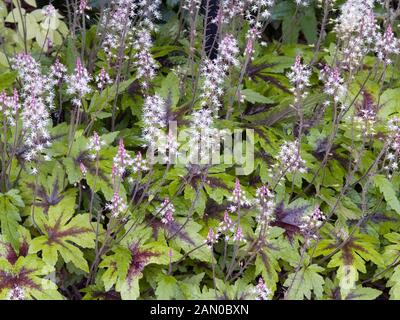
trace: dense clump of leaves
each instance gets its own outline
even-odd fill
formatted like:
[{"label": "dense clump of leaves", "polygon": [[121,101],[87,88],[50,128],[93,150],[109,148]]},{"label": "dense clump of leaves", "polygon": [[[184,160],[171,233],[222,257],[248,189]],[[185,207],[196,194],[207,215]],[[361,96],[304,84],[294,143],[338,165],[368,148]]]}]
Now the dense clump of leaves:
[{"label": "dense clump of leaves", "polygon": [[399,25],[400,9],[390,1],[355,0],[339,1],[211,1],[207,8],[202,1],[108,1],[104,7],[97,1],[70,1],[70,7],[47,4],[40,8],[35,0],[0,1],[0,264],[0,299],[258,299],[400,299],[400,207],[399,196],[400,122]]}]

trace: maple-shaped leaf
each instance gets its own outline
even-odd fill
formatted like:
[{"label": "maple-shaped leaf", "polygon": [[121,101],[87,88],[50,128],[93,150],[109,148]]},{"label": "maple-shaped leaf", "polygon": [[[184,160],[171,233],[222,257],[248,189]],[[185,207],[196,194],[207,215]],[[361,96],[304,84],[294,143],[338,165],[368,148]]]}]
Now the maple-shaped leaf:
[{"label": "maple-shaped leaf", "polygon": [[52,185],[51,191],[49,193],[48,191],[44,185],[36,185],[33,183],[28,183],[28,187],[36,194],[35,201],[33,205],[43,208],[43,210],[47,213],[48,210],[50,206],[53,206],[58,204],[64,197],[64,195],[60,194],[59,191],[58,181],[59,180],[55,179]]},{"label": "maple-shaped leaf", "polygon": [[256,299],[257,294],[252,283],[249,283],[249,280],[244,277],[240,278],[233,283],[228,282],[217,278],[215,281],[216,286],[216,290],[209,288],[208,295],[205,290],[205,286],[202,288],[204,299],[235,300],[252,300]]},{"label": "maple-shaped leaf", "polygon": [[356,232],[351,238],[347,240],[345,244],[341,246],[341,242],[336,239],[325,239],[320,241],[316,249],[315,256],[321,255],[326,256],[331,254],[340,246],[342,247],[331,258],[328,264],[327,268],[338,268],[337,272],[337,276],[339,280],[339,286],[341,290],[342,296],[346,296],[349,292],[355,288],[355,285],[359,277],[359,272],[366,273],[366,261],[370,261],[378,266],[382,266],[384,265],[382,257],[376,250],[379,243],[374,237]]},{"label": "maple-shaped leaf", "polygon": [[385,176],[381,175],[376,175],[374,178],[374,182],[376,187],[378,187],[380,191],[383,195],[387,203],[396,213],[400,214],[400,202],[397,195],[395,188],[392,182],[388,180]]},{"label": "maple-shaped leaf", "polygon": [[201,289],[201,283],[206,273],[202,272],[191,276],[180,279],[177,284],[178,284],[179,288],[175,293],[177,301],[178,300],[199,300],[202,294]]},{"label": "maple-shaped leaf", "polygon": [[396,266],[393,270],[393,271],[387,283],[387,286],[390,287],[390,291],[389,292],[391,301],[392,300],[400,300],[400,266]]},{"label": "maple-shaped leaf", "polygon": [[63,299],[62,295],[57,291],[57,287],[55,283],[48,279],[54,270],[54,268],[47,265],[35,255],[29,255],[28,250],[30,238],[29,231],[20,226],[19,231],[22,236],[20,240],[19,251],[15,251],[11,244],[8,242],[4,236],[0,235],[0,300],[9,299]]},{"label": "maple-shaped leaf", "polygon": [[388,272],[385,275],[386,278],[388,278],[387,287],[390,287],[389,295],[390,293],[390,299],[396,300],[400,300],[400,266],[398,263],[400,255],[400,234],[393,232],[385,235],[384,237],[389,240],[391,244],[387,245],[384,250],[383,255],[382,255],[385,262],[385,268],[389,268]]},{"label": "maple-shaped leaf", "polygon": [[177,292],[179,289],[178,281],[175,277],[168,275],[160,274],[157,278],[157,288],[155,291],[156,296],[158,300],[170,300],[176,297]]},{"label": "maple-shaped leaf", "polygon": [[313,291],[315,298],[320,299],[322,296],[323,291],[324,279],[319,273],[325,269],[315,264],[309,265],[311,266],[301,268],[298,273],[291,273],[285,281],[284,286],[289,288],[288,294],[288,298],[292,300],[303,300],[304,298],[311,299]]},{"label": "maple-shaped leaf", "polygon": [[297,206],[298,205],[294,204],[290,207],[285,207],[282,201],[275,209],[275,220],[270,225],[275,226],[285,229],[285,233],[289,240],[292,240],[295,234],[300,232],[300,226],[302,223],[302,218],[307,210],[310,206],[305,204]]},{"label": "maple-shaped leaf", "polygon": [[63,299],[62,295],[57,291],[57,287],[53,281],[44,278],[53,272],[51,268],[35,255],[29,255],[26,257],[20,257],[13,265],[4,258],[0,258],[0,300],[9,299],[29,299],[46,300]]},{"label": "maple-shaped leaf", "polygon": [[360,285],[357,286],[342,297],[341,291],[339,285],[339,281],[336,277],[333,281],[327,277],[325,279],[325,294],[324,298],[330,300],[374,300],[383,293],[379,290],[368,287],[363,287]]},{"label": "maple-shaped leaf", "polygon": [[5,193],[0,193],[0,215],[1,231],[16,251],[18,251],[19,247],[20,234],[18,230],[21,219],[19,212],[18,207],[24,207],[24,203],[21,198],[18,190],[13,189]]},{"label": "maple-shaped leaf", "polygon": [[19,250],[16,250],[7,239],[5,236],[0,234],[0,257],[5,258],[9,263],[13,264],[17,261],[19,257],[25,257],[28,255],[29,247],[29,243],[31,238],[30,233],[28,230],[21,226],[18,226],[18,233],[21,235],[18,246]]},{"label": "maple-shaped leaf", "polygon": [[[184,252],[188,253],[190,258],[206,262],[210,262],[211,258],[209,248],[203,245],[204,243],[204,236],[200,235],[199,232],[203,227],[198,223],[192,220],[186,222],[186,218],[181,218],[179,217],[175,219],[177,223],[181,225],[185,225],[185,227],[181,230],[185,233],[189,235],[192,242],[190,243],[180,237],[175,237],[174,239],[170,240],[179,247],[183,249]],[[193,250],[194,248],[198,248],[194,251]]]},{"label": "maple-shaped leaf", "polygon": [[[70,151],[70,156],[66,157],[62,160],[70,184],[74,184],[83,179],[85,179],[87,183],[94,192],[101,191],[107,200],[111,199],[113,195],[113,187],[109,177],[111,176],[113,158],[116,152],[116,148],[112,147],[106,147],[107,145],[111,145],[113,141],[119,132],[118,131],[103,135],[102,135],[100,140],[106,142],[106,146],[99,151],[99,166],[96,165],[96,160],[91,157],[89,149],[87,151],[88,139],[82,135],[77,135]],[[84,165],[87,171],[84,177],[80,169],[80,165]]]},{"label": "maple-shaped leaf", "polygon": [[379,290],[373,288],[365,287],[358,286],[358,287],[352,290],[345,296],[345,300],[375,300],[376,298],[382,294],[383,293]]},{"label": "maple-shaped leaf", "polygon": [[[277,227],[271,227],[268,233],[266,243],[258,252],[255,262],[255,274],[260,276],[260,273],[269,289],[275,292],[277,286],[276,285],[279,281],[279,273],[281,269],[279,262],[280,259],[284,260],[293,266],[296,266],[300,258],[297,249],[292,246],[286,238],[281,234],[286,233],[284,229]],[[252,238],[251,241],[255,241]]]},{"label": "maple-shaped leaf", "polygon": [[35,217],[35,221],[43,235],[35,238],[31,241],[30,248],[30,253],[36,253],[41,251],[43,259],[48,265],[53,266],[57,263],[58,257],[59,253],[66,263],[71,262],[78,268],[86,272],[89,272],[88,264],[82,252],[78,246],[85,248],[95,248],[95,234],[89,220],[88,214],[80,214],[73,216],[74,212],[73,207],[64,205],[61,201],[57,206],[50,207],[47,215],[40,211]]},{"label": "maple-shaped leaf", "polygon": [[373,288],[365,287],[358,285],[347,293],[342,295],[339,285],[339,279],[335,277],[332,281],[329,277],[325,277],[325,294],[324,299],[333,300],[374,300],[382,294],[382,291]]},{"label": "maple-shaped leaf", "polygon": [[[159,242],[153,242],[141,246],[137,243],[130,244],[128,247],[116,246],[113,250],[113,254],[105,257],[98,267],[106,269],[101,278],[104,284],[105,290],[108,291],[115,285],[115,291],[120,292],[122,300],[135,300],[140,296],[139,281],[143,276],[142,272],[146,265],[153,263],[166,265],[171,261],[177,261],[181,256],[179,253],[169,248],[165,245]],[[171,253],[172,257],[168,257]]]}]

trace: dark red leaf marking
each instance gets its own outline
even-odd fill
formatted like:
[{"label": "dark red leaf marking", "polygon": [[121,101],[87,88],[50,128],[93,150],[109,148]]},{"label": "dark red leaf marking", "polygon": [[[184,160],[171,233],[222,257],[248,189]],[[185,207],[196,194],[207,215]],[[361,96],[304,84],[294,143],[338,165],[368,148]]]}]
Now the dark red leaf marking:
[{"label": "dark red leaf marking", "polygon": [[127,276],[128,282],[131,282],[134,277],[135,276],[139,274],[144,268],[148,261],[151,257],[159,256],[161,254],[153,252],[149,250],[141,250],[138,243],[134,243],[129,246],[129,249],[131,253],[131,259],[129,267]]},{"label": "dark red leaf marking", "polygon": [[0,270],[0,290],[5,289],[11,289],[17,286],[21,287],[22,288],[29,288],[39,290],[41,290],[40,286],[39,286],[30,278],[30,274],[31,274],[37,270],[33,269],[28,269],[22,268],[18,274],[13,274],[3,271]]},{"label": "dark red leaf marking", "polygon": [[91,230],[87,228],[73,227],[69,228],[66,230],[60,230],[61,228],[60,224],[61,222],[61,216],[60,216],[53,227],[46,225],[45,226],[46,231],[48,236],[48,239],[47,244],[51,245],[52,243],[56,243],[62,245],[62,238],[70,236],[74,236],[85,233],[90,232]]}]

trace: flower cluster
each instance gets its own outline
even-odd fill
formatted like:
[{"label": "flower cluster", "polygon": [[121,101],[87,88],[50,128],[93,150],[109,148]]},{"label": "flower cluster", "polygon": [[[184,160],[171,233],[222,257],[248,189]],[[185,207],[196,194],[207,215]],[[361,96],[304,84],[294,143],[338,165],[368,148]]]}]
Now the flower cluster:
[{"label": "flower cluster", "polygon": [[76,97],[72,101],[75,106],[81,106],[82,102],[81,99],[87,94],[91,92],[91,88],[89,84],[91,80],[91,78],[88,73],[87,69],[83,65],[79,57],[76,62],[76,65],[74,74],[67,76],[66,80],[67,82],[67,93]]},{"label": "flower cluster", "polygon": [[247,41],[246,45],[245,54],[246,56],[251,57],[251,60],[254,60],[253,53],[254,55],[254,44],[256,41],[256,40],[261,38],[261,33],[257,28],[253,27],[254,28],[249,29],[246,35]]},{"label": "flower cluster", "polygon": [[91,154],[92,155],[90,155],[93,160],[96,159],[103,145],[104,146],[105,145],[105,141],[103,141],[97,133],[98,132],[94,132],[92,137],[90,137],[88,143],[87,148]]},{"label": "flower cluster", "polygon": [[143,109],[143,122],[144,126],[143,133],[143,137],[145,141],[147,146],[151,148],[156,149],[160,146],[160,137],[165,136],[163,130],[167,125],[167,107],[165,102],[163,98],[158,95],[150,96],[145,98]]},{"label": "flower cluster", "polygon": [[132,166],[134,162],[130,155],[126,152],[122,138],[121,140],[120,138],[118,150],[113,160],[112,175],[115,182],[116,177],[122,178],[126,171],[128,167]]},{"label": "flower cluster", "polygon": [[136,51],[133,63],[137,70],[136,78],[140,80],[143,88],[147,89],[151,80],[155,77],[158,66],[156,62],[151,53],[152,44],[152,40],[151,35],[149,29],[144,28],[138,31],[136,37],[134,41],[133,47]]},{"label": "flower cluster", "polygon": [[343,63],[344,67],[351,71],[355,70],[361,63],[364,57],[369,51],[373,49],[378,37],[378,32],[379,26],[376,22],[375,15],[372,9],[368,9],[365,16],[361,17],[360,24],[358,27],[357,32],[350,35],[350,37],[344,40],[344,47],[342,51],[343,57]]},{"label": "flower cluster", "polygon": [[137,173],[143,172],[149,170],[146,159],[143,159],[141,152],[138,152],[138,153],[134,159],[133,162],[132,172]]},{"label": "flower cluster", "polygon": [[304,173],[306,172],[305,165],[305,161],[301,157],[299,150],[299,142],[297,141],[291,142],[285,141],[282,145],[278,153],[277,158],[278,163],[275,166],[279,167],[279,173],[282,175],[286,173],[293,173],[297,172]]},{"label": "flower cluster", "polygon": [[219,234],[214,232],[215,231],[211,228],[210,228],[208,233],[207,238],[205,241],[206,245],[211,248],[215,243],[217,243],[219,236]]},{"label": "flower cluster", "polygon": [[30,99],[34,98],[38,100],[42,103],[47,105],[46,108],[50,109],[54,109],[54,92],[53,88],[54,84],[54,80],[50,76],[46,76],[42,73],[40,65],[32,56],[28,54],[20,53],[11,59],[11,64],[12,68],[18,72],[18,75],[22,83],[21,93],[22,99]]},{"label": "flower cluster", "polygon": [[368,9],[366,15],[362,17],[360,26],[359,27],[359,35],[364,42],[364,45],[369,49],[373,47],[374,46],[379,35],[380,26],[377,24],[374,12],[372,9]]},{"label": "flower cluster", "polygon": [[311,75],[311,70],[306,65],[302,64],[301,60],[301,56],[296,56],[295,64],[291,67],[291,71],[287,75],[288,78],[292,85],[293,86],[291,90],[293,90],[295,106],[303,99],[307,97],[308,93],[306,90],[306,87],[310,86],[309,79]]},{"label": "flower cluster", "polygon": [[202,87],[202,92],[201,96],[202,100],[202,106],[208,106],[216,113],[221,106],[220,98],[224,92],[222,86],[224,82],[224,71],[220,65],[209,59],[206,59],[201,69],[201,73],[204,79]]},{"label": "flower cluster", "polygon": [[393,171],[397,170],[399,166],[398,164],[400,156],[400,118],[394,117],[388,121],[388,144],[389,142],[388,149],[384,161],[383,169],[387,172],[388,177],[391,178]]},{"label": "flower cluster", "polygon": [[341,11],[336,28],[336,32],[338,36],[343,42],[342,55],[343,53],[343,64],[348,70],[353,70],[359,66],[364,58],[370,51],[374,51],[380,61],[387,65],[391,63],[391,55],[400,53],[399,41],[395,37],[391,26],[388,26],[385,32],[381,35],[379,23],[377,23],[374,11],[374,0],[349,0],[341,7]]},{"label": "flower cluster", "polygon": [[336,26],[336,31],[338,35],[342,40],[346,40],[352,37],[356,33],[360,32],[360,26],[364,25],[364,30],[366,27],[363,21],[366,16],[370,15],[371,12],[374,6],[374,0],[348,0],[342,5],[340,10],[341,12],[338,18]]},{"label": "flower cluster", "polygon": [[220,6],[221,6],[220,17],[216,18],[220,20],[223,24],[229,25],[235,17],[244,17],[248,21],[251,26],[256,28],[260,30],[262,26],[262,22],[269,18],[271,14],[270,10],[274,4],[275,0],[248,0],[244,1],[240,0],[222,0]]},{"label": "flower cluster", "polygon": [[160,10],[161,2],[163,1],[159,0],[139,0],[138,2],[137,0],[138,6],[138,16],[141,17],[140,26],[146,27],[150,30],[155,30],[156,28],[153,22],[161,19],[162,17]]},{"label": "flower cluster", "polygon": [[[216,230],[216,234],[211,228],[205,242],[210,246],[216,242],[221,236],[227,241],[231,239],[236,242],[246,242],[242,229],[239,223],[234,223],[230,217],[227,209],[224,213],[223,221],[220,222]],[[247,200],[245,195],[241,188],[239,180],[237,178],[234,190],[232,196],[229,200],[234,202],[234,205],[230,206],[229,210],[232,212],[236,212],[240,206],[250,205],[250,201]]]},{"label": "flower cluster", "polygon": [[232,195],[228,200],[234,203],[231,207],[230,205],[230,211],[235,212],[241,207],[251,206],[252,205],[251,201],[247,198],[245,192],[242,190],[239,179],[236,179],[234,190],[233,189]]},{"label": "flower cluster", "polygon": [[128,0],[113,0],[111,3],[111,7],[106,10],[101,23],[103,29],[105,33],[104,36],[104,40],[102,46],[109,60],[117,58],[117,56],[120,46],[131,45],[130,40],[132,36],[132,20],[136,15],[137,5],[136,1]]},{"label": "flower cluster", "polygon": [[31,161],[37,159],[43,153],[45,148],[47,148],[51,145],[49,132],[47,128],[49,123],[49,118],[50,116],[48,111],[42,100],[35,97],[30,98],[25,100],[23,110],[21,114],[21,118],[23,119],[23,126],[27,134],[25,142],[28,148],[28,152],[25,152],[24,157],[26,161]]},{"label": "flower cluster", "polygon": [[324,91],[327,95],[333,97],[336,103],[345,96],[347,90],[344,84],[344,80],[341,75],[339,67],[332,67],[325,65],[320,74],[320,80],[322,80],[324,84]]},{"label": "flower cluster", "polygon": [[121,197],[118,192],[114,192],[113,198],[112,198],[111,202],[106,205],[106,209],[110,210],[112,215],[112,217],[116,218],[117,217],[124,213],[125,213],[128,208],[128,207],[126,203]]},{"label": "flower cluster", "polygon": [[170,202],[169,198],[166,198],[161,204],[157,211],[156,210],[157,214],[160,214],[162,223],[167,224],[175,220],[173,216],[175,212],[175,208],[171,201]]},{"label": "flower cluster", "polygon": [[217,58],[213,60],[209,59],[206,59],[201,69],[201,75],[203,79],[201,99],[202,99],[202,107],[208,106],[213,111],[214,115],[218,115],[218,111],[221,106],[221,102],[220,100],[224,92],[223,87],[225,76],[230,66],[239,64],[238,63],[236,56],[239,51],[236,41],[232,35],[226,35],[222,40],[219,46]]},{"label": "flower cluster", "polygon": [[374,51],[380,60],[387,64],[391,63],[390,54],[399,54],[399,47],[397,39],[394,38],[393,31],[389,25],[384,34],[380,34],[380,27],[376,20],[374,10],[374,0],[349,0],[341,7],[341,11],[336,28],[336,32],[338,36],[343,42],[343,47],[342,51],[343,57],[343,64],[348,70],[353,70],[360,65],[363,59],[370,51]]},{"label": "flower cluster", "polygon": [[310,1],[308,0],[294,0],[295,4],[298,6],[308,6]]},{"label": "flower cluster", "polygon": [[233,235],[233,241],[238,242],[246,242],[246,238],[245,240],[242,229],[240,226],[238,226],[235,231]]},{"label": "flower cluster", "polygon": [[179,143],[178,142],[172,131],[169,131],[167,135],[166,134],[166,139],[165,144],[162,136],[161,140],[161,142],[158,148],[159,150],[159,154],[162,155],[162,159],[161,159],[164,163],[168,163],[173,162],[176,158],[178,154]]},{"label": "flower cluster", "polygon": [[217,227],[217,232],[220,233],[224,235],[225,240],[229,240],[229,234],[235,232],[234,223],[230,217],[228,211],[225,211],[223,221],[220,222],[218,228]]},{"label": "flower cluster", "polygon": [[54,64],[51,66],[50,71],[50,77],[55,83],[55,84],[59,83],[64,79],[67,72],[67,68],[61,63],[60,62],[58,58],[57,58]]},{"label": "flower cluster", "polygon": [[184,9],[188,11],[190,15],[194,15],[200,8],[201,4],[201,0],[184,0],[182,7]]},{"label": "flower cluster", "polygon": [[[240,16],[244,16],[246,7],[246,1],[234,0],[224,0],[220,1],[221,10],[220,11],[220,16],[216,19],[220,19],[222,23],[227,24],[229,24],[235,17]],[[216,23],[217,21],[213,22]]]},{"label": "flower cluster", "polygon": [[223,69],[227,69],[229,65],[238,66],[239,62],[236,57],[238,55],[239,51],[239,50],[236,39],[232,35],[228,34],[223,38],[219,46],[219,54],[218,59],[222,60],[225,64]]},{"label": "flower cluster", "polygon": [[49,19],[57,17],[58,11],[52,4],[51,4],[44,6],[41,10],[41,11],[44,17]]},{"label": "flower cluster", "polygon": [[256,198],[255,203],[258,208],[258,214],[256,218],[257,222],[262,225],[266,225],[270,223],[270,222],[274,220],[274,216],[273,216],[275,208],[274,194],[265,186],[262,186],[256,190]]},{"label": "flower cluster", "polygon": [[191,116],[192,120],[190,130],[190,137],[189,141],[190,149],[190,158],[193,163],[210,163],[210,158],[214,152],[218,152],[218,157],[219,155],[220,140],[221,136],[224,132],[213,127],[214,121],[211,110],[203,108],[201,110],[193,112]]},{"label": "flower cluster", "polygon": [[84,178],[85,176],[86,178],[87,170],[87,169],[83,162],[80,162],[79,164],[81,172]]},{"label": "flower cluster", "polygon": [[9,300],[24,300],[25,298],[25,296],[24,289],[17,285],[14,285],[9,291],[7,298]]},{"label": "flower cluster", "polygon": [[374,126],[377,120],[378,106],[374,102],[371,94],[365,91],[363,93],[363,99],[361,103],[355,105],[355,121],[357,125],[359,130],[361,130],[365,134],[370,135],[375,133]]},{"label": "flower cluster", "polygon": [[391,143],[390,142],[390,147],[398,153],[400,153],[400,118],[396,117],[394,117],[388,121],[389,138]]},{"label": "flower cluster", "polygon": [[[30,55],[21,53],[11,59],[12,67],[17,71],[22,83],[21,96],[23,99],[21,117],[23,129],[25,136],[25,142],[27,149],[24,155],[25,160],[29,161],[38,160],[39,156],[43,154],[45,148],[51,145],[49,140],[50,136],[47,127],[48,127],[50,115],[49,110],[53,109],[54,92],[53,90],[54,80],[50,77],[42,74],[39,63]],[[44,160],[49,160],[48,155],[44,155]],[[33,173],[37,172],[37,168],[33,168]]]},{"label": "flower cluster", "polygon": [[323,212],[318,208],[320,207],[315,207],[313,211],[309,213],[304,215],[301,220],[302,220],[302,222],[300,226],[300,229],[304,236],[308,239],[314,238],[315,240],[318,236],[317,235],[318,230],[326,219],[326,217]]},{"label": "flower cluster", "polygon": [[239,225],[234,223],[230,217],[228,211],[225,211],[224,214],[223,221],[220,222],[216,230],[216,234],[211,228],[206,241],[207,244],[213,244],[217,242],[219,238],[223,237],[227,242],[230,239],[237,242],[246,242],[246,238],[245,240],[242,229]]},{"label": "flower cluster", "polygon": [[400,47],[398,39],[396,39],[392,30],[391,26],[388,26],[383,36],[381,36],[377,43],[376,47],[377,47],[377,57],[387,65],[391,63],[390,55],[394,54],[398,55],[400,52]]},{"label": "flower cluster", "polygon": [[2,106],[2,112],[4,117],[6,117],[7,121],[11,126],[15,126],[16,124],[17,119],[19,110],[21,109],[21,105],[19,99],[18,91],[15,88],[12,96],[9,96],[4,92],[0,94],[0,106]]},{"label": "flower cluster", "polygon": [[374,122],[376,118],[377,114],[377,108],[373,101],[372,97],[369,93],[365,92],[363,92],[363,99],[362,103],[359,104],[356,109],[356,116],[364,120],[365,121],[369,121]]},{"label": "flower cluster", "polygon": [[[113,0],[110,7],[106,11],[101,24],[105,32],[104,39],[102,46],[106,54],[110,60],[118,58],[120,48],[124,48],[132,46],[135,35],[139,37],[142,32],[149,32],[156,29],[152,20],[160,19],[161,15],[159,9],[161,2],[160,0],[142,0],[138,1],[130,0]],[[124,54],[122,58],[129,59],[130,57]],[[133,25],[136,20],[137,25]]]},{"label": "flower cluster", "polygon": [[248,0],[247,3],[246,9],[245,16],[251,26],[256,28],[259,30],[261,29],[262,25],[260,20],[265,20],[269,18],[271,14],[271,9],[275,2],[274,0]]},{"label": "flower cluster", "polygon": [[253,290],[256,295],[256,300],[269,300],[269,296],[270,296],[272,292],[268,288],[265,283],[263,279],[260,277],[258,281],[258,283]]},{"label": "flower cluster", "polygon": [[[112,176],[114,191],[114,196],[110,204],[108,204],[106,208],[112,212],[112,216],[116,217],[127,210],[127,205],[123,199],[119,196],[120,186],[121,182],[126,172],[130,167],[134,166],[134,161],[131,156],[127,153],[122,139],[120,139],[118,149],[116,154],[113,159],[112,172]],[[94,149],[100,150],[102,143],[100,139],[96,133],[92,138],[90,142]],[[95,152],[98,154],[98,151]]]},{"label": "flower cluster", "polygon": [[106,86],[113,83],[109,75],[103,67],[100,72],[95,78],[95,79],[97,86],[100,90],[104,89]]},{"label": "flower cluster", "polygon": [[85,14],[83,13],[87,10],[90,10],[91,9],[89,5],[88,6],[88,1],[86,0],[80,0],[80,1],[79,5],[78,10],[80,14]]}]

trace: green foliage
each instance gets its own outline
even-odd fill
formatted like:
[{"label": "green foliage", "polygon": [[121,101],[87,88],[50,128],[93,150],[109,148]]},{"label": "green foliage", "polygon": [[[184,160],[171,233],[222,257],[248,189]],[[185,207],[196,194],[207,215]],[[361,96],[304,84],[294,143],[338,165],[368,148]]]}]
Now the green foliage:
[{"label": "green foliage", "polygon": [[[34,255],[29,255],[26,257],[20,257],[13,265],[4,258],[0,258],[0,276],[2,280],[2,283],[6,283],[6,280],[18,286],[24,290],[25,298],[27,299],[50,300],[59,300],[63,298],[57,289],[58,289],[54,282],[46,278],[52,271],[43,261]],[[0,286],[0,299],[7,299],[10,293],[11,288],[6,285],[4,286]]]},{"label": "green foliage", "polygon": [[397,196],[392,184],[388,179],[381,175],[377,175],[374,180],[375,184],[383,195],[387,203],[390,207],[392,209],[397,213],[400,214],[400,203]]},{"label": "green foliage", "polygon": [[[379,266],[383,266],[383,261],[381,255],[375,250],[378,244],[377,240],[370,236],[361,234],[356,234],[348,240],[342,243],[338,246],[335,245],[335,240],[321,240],[317,249],[316,255],[331,256],[330,260],[327,266],[329,268],[337,268],[337,276],[342,295],[346,296],[353,289],[355,284],[359,278],[359,272],[366,273],[366,261],[370,261]],[[338,251],[334,248],[341,247]]]},{"label": "green foliage", "polygon": [[32,240],[30,248],[30,253],[42,252],[43,261],[50,266],[55,266],[58,260],[58,253],[66,263],[70,262],[83,271],[89,272],[88,264],[84,257],[83,253],[76,245],[83,248],[94,248],[95,244],[94,242],[95,236],[94,230],[89,221],[89,216],[85,214],[74,215],[74,208],[70,206],[71,202],[66,203],[61,202],[57,205],[50,208],[47,214],[40,212],[35,217],[35,223],[43,235]]},{"label": "green foliage", "polygon": [[[100,1],[91,1],[91,10],[69,16],[61,7],[49,14],[33,0],[0,1],[0,91],[0,160],[0,299],[11,299],[20,294],[26,299],[121,299],[125,300],[146,299],[242,299],[345,300],[400,299],[400,176],[398,171],[400,130],[394,132],[388,121],[400,116],[400,90],[399,59],[393,56],[390,64],[380,60],[376,51],[366,54],[352,69],[345,58],[350,50],[332,23],[340,12],[341,1],[327,8],[326,2],[312,1],[306,6],[297,6],[293,0],[279,0],[261,22],[259,38],[245,15],[238,14],[218,31],[220,36],[231,34],[238,46],[237,62],[220,66],[222,59],[207,59],[203,12],[199,11],[194,19],[176,0],[163,1],[162,18],[153,30],[140,18],[127,34],[119,32],[107,39],[116,47],[108,48],[102,33],[111,29],[100,26]],[[200,135],[192,129],[196,120],[212,137],[217,129],[233,138],[240,137],[249,141],[233,151],[234,155],[251,153],[249,168],[243,161],[225,161],[226,154],[217,154],[215,163],[170,163],[161,147],[156,154],[165,162],[151,162],[149,137],[153,132],[157,138],[168,132],[168,121],[177,125],[178,133],[185,132],[187,140],[177,147],[179,156],[196,148],[192,139]],[[322,70],[326,66],[338,68],[345,93],[329,94]],[[21,75],[12,63],[15,53],[25,53],[39,63],[34,75]],[[395,35],[399,34],[399,18],[377,3],[377,22],[382,29],[391,22]],[[295,62],[310,70],[309,82],[299,85],[289,75]],[[70,87],[79,84],[74,76],[85,74],[79,67],[79,61],[90,76],[88,92],[79,95]],[[217,99],[209,103],[206,92],[215,85],[206,79],[212,71],[203,69],[206,64],[217,69]],[[154,77],[140,72],[139,56],[148,63],[154,59]],[[196,111],[215,108],[220,103],[217,115],[203,120]],[[149,111],[148,99],[156,95],[166,104]],[[53,74],[55,60],[65,65],[66,73],[58,78]],[[99,80],[105,71],[112,80],[99,86]],[[141,36],[151,38],[152,44],[137,43]],[[30,109],[37,101],[44,104],[44,110]],[[262,200],[262,187],[272,193]],[[97,149],[93,142],[97,136],[102,141]],[[284,154],[292,146],[293,155]],[[26,91],[27,80],[33,81]]]},{"label": "green foliage", "polygon": [[13,189],[4,194],[0,194],[0,216],[1,230],[5,237],[11,244],[16,251],[20,250],[19,249],[19,243],[20,239],[19,230],[19,223],[21,219],[18,207],[24,207],[24,203],[20,195],[18,190]]},{"label": "green foliage", "polygon": [[323,291],[324,279],[319,273],[325,270],[321,267],[314,264],[300,269],[299,272],[290,274],[284,284],[287,287],[291,287],[290,293],[288,296],[289,299],[298,300],[303,300],[304,298],[311,299],[312,291],[314,294],[316,299],[321,299]]}]

